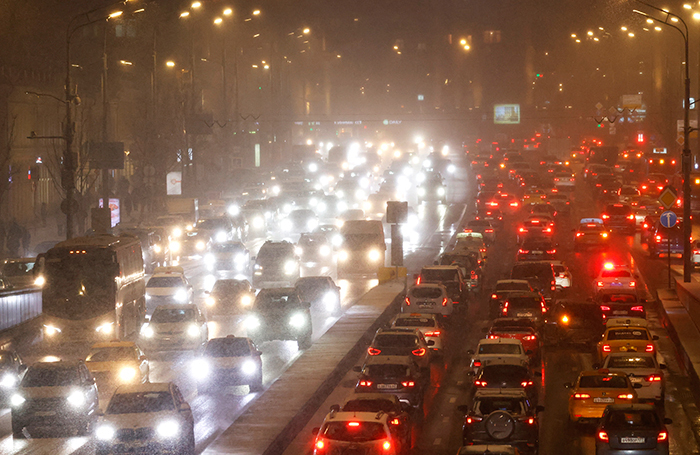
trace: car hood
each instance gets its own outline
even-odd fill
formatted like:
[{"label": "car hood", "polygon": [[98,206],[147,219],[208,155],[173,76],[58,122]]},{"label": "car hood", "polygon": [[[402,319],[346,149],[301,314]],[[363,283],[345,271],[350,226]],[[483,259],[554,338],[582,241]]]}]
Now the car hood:
[{"label": "car hood", "polygon": [[106,423],[112,425],[117,429],[130,428],[144,428],[142,427],[156,428],[159,423],[166,420],[175,420],[179,422],[182,430],[186,421],[178,412],[172,410],[170,411],[139,413],[113,414],[106,414],[100,418],[98,425]]},{"label": "car hood", "polygon": [[138,369],[139,363],[135,361],[111,361],[107,362],[86,362],[87,367],[91,373],[115,372],[119,372],[123,368],[128,367],[132,367]]},{"label": "car hood", "polygon": [[39,398],[46,398],[67,397],[72,391],[81,389],[79,386],[63,386],[57,387],[20,387],[18,391],[25,399],[30,398],[36,399]]},{"label": "car hood", "polygon": [[158,287],[147,287],[146,290],[146,294],[153,296],[171,296],[176,294],[179,290],[185,288],[167,287],[160,288]]}]

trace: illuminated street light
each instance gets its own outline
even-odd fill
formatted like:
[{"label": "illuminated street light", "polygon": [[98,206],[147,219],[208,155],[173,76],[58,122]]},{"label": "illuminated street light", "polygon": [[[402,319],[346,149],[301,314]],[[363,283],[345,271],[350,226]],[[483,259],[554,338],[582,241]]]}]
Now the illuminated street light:
[{"label": "illuminated street light", "polygon": [[268,64],[266,64],[262,67],[265,69],[269,69],[270,68]]},{"label": "illuminated street light", "polygon": [[467,40],[465,39],[461,39],[460,42],[461,45],[463,46],[467,44]]},{"label": "illuminated street light", "polygon": [[580,39],[576,39],[576,43],[581,43],[581,40]]},{"label": "illuminated street light", "polygon": [[227,16],[232,14],[233,12],[234,11],[230,8],[226,8],[223,12],[223,14]]},{"label": "illuminated street light", "polygon": [[621,29],[621,31],[626,31],[629,29],[625,26],[622,26]]},{"label": "illuminated street light", "polygon": [[657,31],[661,31],[662,29],[660,26],[656,26],[653,28]]},{"label": "illuminated street light", "polygon": [[589,36],[593,36],[593,32],[592,31],[588,31],[587,34]]},{"label": "illuminated street light", "polygon": [[251,13],[255,16],[260,15],[261,11],[260,13],[260,10],[255,10]]},{"label": "illuminated street light", "polygon": [[308,28],[304,28],[302,32],[304,34],[308,34],[310,33],[310,29]]},{"label": "illuminated street light", "polygon": [[187,11],[183,12],[180,15],[181,18],[185,18],[189,16],[191,14]]},{"label": "illuminated street light", "polygon": [[215,18],[213,22],[214,22],[214,24],[218,25],[222,23],[223,21],[223,19],[221,18]]},{"label": "illuminated street light", "polygon": [[700,20],[700,13],[698,12],[694,12],[692,16],[694,20]]},{"label": "illuminated street light", "polygon": [[633,37],[636,35],[632,32],[629,32],[628,35],[629,37]]},{"label": "illuminated street light", "polygon": [[572,35],[571,33],[571,38],[577,38],[577,36],[574,32]]},{"label": "illuminated street light", "polygon": [[173,61],[167,61],[166,64],[167,67],[171,68],[175,67],[175,62]]},{"label": "illuminated street light", "polygon": [[201,7],[202,6],[201,2],[197,1],[196,1],[191,4],[191,8],[196,9]]},{"label": "illuminated street light", "polygon": [[688,9],[692,9],[692,6],[689,4],[685,4],[684,3],[683,8]]},{"label": "illuminated street light", "polygon": [[465,45],[464,48],[465,51],[469,51],[470,50],[470,46],[469,45]]},{"label": "illuminated street light", "polygon": [[124,60],[120,60],[120,64],[127,66],[132,66],[133,64],[132,62]]},{"label": "illuminated street light", "polygon": [[123,11],[117,11],[112,13],[107,17],[111,18],[115,18],[121,16],[123,13]]},{"label": "illuminated street light", "polygon": [[647,19],[646,21],[647,23],[652,24],[654,21],[651,19]]}]

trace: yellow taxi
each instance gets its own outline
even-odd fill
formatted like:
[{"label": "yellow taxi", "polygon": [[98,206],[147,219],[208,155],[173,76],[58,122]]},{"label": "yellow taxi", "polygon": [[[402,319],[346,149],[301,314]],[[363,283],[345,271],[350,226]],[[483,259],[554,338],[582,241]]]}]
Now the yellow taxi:
[{"label": "yellow taxi", "polygon": [[602,362],[610,353],[617,352],[641,352],[656,353],[656,348],[653,341],[658,340],[658,336],[651,334],[647,327],[647,320],[640,318],[614,318],[606,321],[606,329],[601,340],[597,347],[599,360]]},{"label": "yellow taxi", "polygon": [[536,189],[526,190],[524,194],[522,202],[524,206],[525,205],[547,204],[548,202],[547,194],[540,190]]},{"label": "yellow taxi", "polygon": [[580,374],[574,384],[568,383],[564,386],[571,391],[569,398],[569,417],[571,421],[576,423],[601,418],[607,405],[635,403],[639,400],[635,389],[640,388],[642,384],[632,384],[626,374],[622,372],[612,372],[602,369],[595,371],[585,371]]},{"label": "yellow taxi", "polygon": [[148,382],[150,369],[148,360],[136,343],[129,341],[114,340],[107,342],[101,342],[93,344],[85,361],[90,372],[94,377],[99,387],[103,385],[113,385],[143,383]]}]

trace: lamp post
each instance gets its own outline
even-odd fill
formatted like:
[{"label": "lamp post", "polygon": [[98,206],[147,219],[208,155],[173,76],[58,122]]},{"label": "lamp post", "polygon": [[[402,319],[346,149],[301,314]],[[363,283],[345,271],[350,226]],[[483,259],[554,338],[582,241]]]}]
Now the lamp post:
[{"label": "lamp post", "polygon": [[[683,190],[683,272],[684,282],[690,282],[692,270],[691,258],[690,237],[692,233],[691,216],[691,188],[690,184],[691,156],[689,145],[690,126],[689,121],[690,99],[689,54],[689,34],[687,25],[680,16],[640,0],[636,1],[665,15],[663,20],[636,9],[632,12],[675,29],[682,35],[684,42],[684,57],[685,61],[684,76],[684,139],[682,155]],[[683,24],[683,29],[676,25],[678,23]]]}]

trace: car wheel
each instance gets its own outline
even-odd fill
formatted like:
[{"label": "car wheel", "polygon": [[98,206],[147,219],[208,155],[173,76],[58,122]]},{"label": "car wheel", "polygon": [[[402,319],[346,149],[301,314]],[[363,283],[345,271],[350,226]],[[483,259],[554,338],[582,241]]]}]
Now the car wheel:
[{"label": "car wheel", "polygon": [[13,438],[16,439],[24,439],[26,438],[23,432],[24,424],[21,423],[14,420],[11,421]]}]

